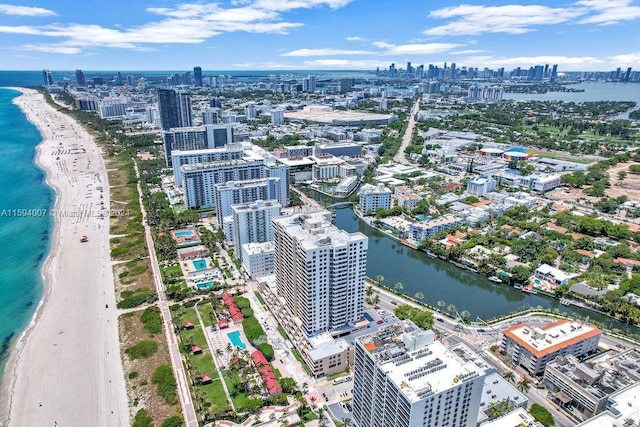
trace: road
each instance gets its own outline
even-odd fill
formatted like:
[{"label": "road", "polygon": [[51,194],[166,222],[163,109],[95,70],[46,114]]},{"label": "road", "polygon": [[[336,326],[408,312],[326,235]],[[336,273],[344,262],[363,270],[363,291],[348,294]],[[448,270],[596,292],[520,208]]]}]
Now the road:
[{"label": "road", "polygon": [[154,280],[158,297],[158,301],[157,305],[161,312],[173,370],[177,381],[178,393],[180,400],[184,419],[186,427],[198,427],[198,422],[197,417],[188,386],[188,382],[174,329],[168,302],[165,293],[164,286],[157,259],[152,234],[151,228],[146,221],[146,213],[142,199],[142,191],[140,185],[140,176],[138,167],[134,160],[134,165],[138,181],[139,204],[140,205],[145,233]]},{"label": "road", "polygon": [[409,163],[406,157],[405,150],[409,145],[411,141],[416,121],[415,120],[416,115],[419,110],[420,98],[418,97],[410,113],[408,122],[406,130],[402,140],[402,143],[398,151],[394,157],[394,161],[398,163],[407,164]]}]

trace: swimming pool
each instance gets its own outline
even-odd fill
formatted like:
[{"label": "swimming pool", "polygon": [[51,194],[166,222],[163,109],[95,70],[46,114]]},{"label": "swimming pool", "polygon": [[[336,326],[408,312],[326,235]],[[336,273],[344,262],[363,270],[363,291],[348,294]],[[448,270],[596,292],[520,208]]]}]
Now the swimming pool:
[{"label": "swimming pool", "polygon": [[539,286],[541,285],[541,281],[538,279],[534,279],[534,281],[535,285]]},{"label": "swimming pool", "polygon": [[245,343],[242,341],[240,332],[236,331],[232,332],[226,333],[230,341],[233,346],[238,347],[244,350],[245,349],[247,348]]},{"label": "swimming pool", "polygon": [[208,282],[206,282],[200,283],[196,285],[197,289],[201,289],[199,290],[206,289],[212,287],[215,283],[216,282],[210,281]]},{"label": "swimming pool", "polygon": [[206,260],[202,259],[195,259],[197,260],[193,260],[192,263],[194,267],[197,271],[205,270],[208,269]]},{"label": "swimming pool", "polygon": [[194,232],[190,230],[184,230],[182,231],[178,231],[174,232],[174,236],[177,237],[188,237],[194,236]]}]

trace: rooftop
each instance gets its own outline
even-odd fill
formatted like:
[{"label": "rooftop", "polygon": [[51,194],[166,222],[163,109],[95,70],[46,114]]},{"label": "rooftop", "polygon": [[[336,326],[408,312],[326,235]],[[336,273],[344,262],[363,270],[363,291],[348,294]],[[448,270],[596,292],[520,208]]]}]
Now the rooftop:
[{"label": "rooftop", "polygon": [[510,338],[533,354],[538,357],[553,353],[563,348],[568,347],[582,341],[602,334],[602,330],[594,326],[577,321],[557,320],[558,321],[547,324],[544,328],[532,327],[522,324],[517,324],[510,327],[504,331],[504,335]]},{"label": "rooftop", "polygon": [[640,383],[636,383],[608,397],[610,402],[607,406],[608,410],[599,414],[592,418],[578,425],[580,427],[609,427],[617,425],[627,427],[636,427],[640,426]]},{"label": "rooftop", "polygon": [[409,321],[403,321],[388,326],[373,333],[361,336],[357,339],[360,343],[373,357],[380,368],[396,386],[400,388],[408,399],[413,402],[421,400],[428,396],[439,393],[450,388],[459,383],[471,380],[485,374],[485,370],[476,365],[475,359],[467,356],[474,353],[467,349],[456,351],[436,341],[433,331],[426,331],[419,328]]}]

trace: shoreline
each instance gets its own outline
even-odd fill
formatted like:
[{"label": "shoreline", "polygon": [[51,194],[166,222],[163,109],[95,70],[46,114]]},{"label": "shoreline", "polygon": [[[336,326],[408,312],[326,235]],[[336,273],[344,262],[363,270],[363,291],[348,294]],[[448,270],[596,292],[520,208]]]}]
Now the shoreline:
[{"label": "shoreline", "polygon": [[[7,361],[2,386],[3,397],[1,425],[129,425],[129,413],[119,343],[117,315],[109,249],[109,218],[98,218],[89,213],[95,204],[109,202],[108,178],[101,152],[93,139],[75,120],[57,111],[46,103],[43,96],[33,89],[11,87],[22,94],[12,101],[39,130],[42,140],[36,147],[34,163],[45,174],[45,182],[55,192],[55,203],[49,215],[54,216],[52,237],[47,257],[42,266],[43,294],[31,320],[14,344]],[[79,243],[79,235],[91,235],[90,243]],[[81,213],[79,217],[64,217],[67,212]],[[100,187],[100,199],[92,192]],[[104,309],[112,304],[112,310]]]}]

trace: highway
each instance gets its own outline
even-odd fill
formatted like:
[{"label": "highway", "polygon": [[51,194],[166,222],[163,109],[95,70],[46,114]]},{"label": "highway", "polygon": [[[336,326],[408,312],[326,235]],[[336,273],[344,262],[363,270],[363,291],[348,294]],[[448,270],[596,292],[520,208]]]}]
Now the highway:
[{"label": "highway", "polygon": [[420,98],[418,97],[409,115],[408,122],[405,133],[402,140],[402,143],[398,151],[394,157],[394,161],[398,163],[407,164],[409,163],[406,157],[405,150],[409,145],[411,141],[416,121],[415,120],[416,115],[419,110]]}]

